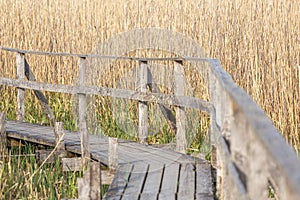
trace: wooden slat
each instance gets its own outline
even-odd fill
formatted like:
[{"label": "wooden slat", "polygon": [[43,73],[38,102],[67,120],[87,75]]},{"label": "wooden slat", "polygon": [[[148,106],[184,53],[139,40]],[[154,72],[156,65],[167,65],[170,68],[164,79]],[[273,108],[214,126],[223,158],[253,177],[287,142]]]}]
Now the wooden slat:
[{"label": "wooden slat", "polygon": [[141,162],[139,163],[134,163],[133,170],[132,170],[130,178],[125,191],[123,195],[122,200],[138,200],[143,188],[147,172],[148,172],[148,164],[146,164]]},{"label": "wooden slat", "polygon": [[179,188],[177,196],[177,199],[194,199],[195,191],[195,182],[196,184],[195,177],[195,168],[193,164],[189,163],[185,164],[181,164],[180,173],[179,184]]},{"label": "wooden slat", "polygon": [[132,169],[133,169],[133,165],[129,164],[121,164],[118,169],[115,175],[115,177],[106,194],[104,198],[105,200],[109,200],[113,199],[118,200],[116,199],[121,199],[123,193],[126,188],[128,182],[131,175]]},{"label": "wooden slat", "polygon": [[199,200],[205,199],[209,199],[213,200],[212,181],[210,165],[206,164],[197,164],[196,167],[196,192],[195,190],[196,195],[196,199]]},{"label": "wooden slat", "polygon": [[156,200],[158,196],[162,179],[163,172],[164,168],[164,164],[158,165],[151,164],[149,167],[148,172],[143,191],[141,195],[141,199],[146,200]]},{"label": "wooden slat", "polygon": [[179,164],[175,164],[175,163],[173,164],[165,165],[162,183],[161,190],[159,195],[159,199],[167,199],[165,198],[175,199],[175,198],[177,191],[178,182],[179,170]]}]

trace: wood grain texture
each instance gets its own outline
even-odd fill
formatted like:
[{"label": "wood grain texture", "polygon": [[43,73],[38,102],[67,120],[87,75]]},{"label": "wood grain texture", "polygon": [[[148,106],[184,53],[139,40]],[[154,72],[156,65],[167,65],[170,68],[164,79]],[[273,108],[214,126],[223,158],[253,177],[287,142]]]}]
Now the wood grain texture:
[{"label": "wood grain texture", "polygon": [[[81,140],[81,154],[82,158],[83,166],[86,166],[90,158],[89,141],[89,135],[87,130],[86,117],[87,104],[86,101],[86,94],[84,93],[80,93],[78,94],[79,98],[78,108],[79,114],[79,129]],[[80,60],[78,72],[79,85],[84,88],[86,83],[86,59],[84,58],[80,58]]]},{"label": "wood grain texture", "polygon": [[146,177],[148,171],[149,165],[141,162],[137,163],[136,162],[133,166],[133,170],[132,171],[125,191],[123,195],[122,199],[127,200],[138,200],[144,186],[144,184]]},{"label": "wood grain texture", "polygon": [[[141,101],[139,101],[138,106],[139,124],[139,135],[138,135],[140,143],[147,143],[148,131],[148,109],[147,102]],[[147,92],[148,76],[148,71],[147,62],[140,62],[140,82],[139,84],[140,92],[145,93]]]},{"label": "wood grain texture", "polygon": [[109,137],[108,140],[108,156],[109,156],[108,160],[109,164],[109,168],[112,170],[116,170],[118,165],[118,140],[117,138],[113,138]]},{"label": "wood grain texture", "polygon": [[[187,145],[185,128],[186,122],[185,108],[183,107],[175,107],[176,117],[176,149],[178,152],[185,153]],[[184,69],[182,63],[183,62],[175,62],[174,65],[174,70],[175,90],[175,95],[178,96],[184,96],[185,94],[185,80]]]},{"label": "wood grain texture", "polygon": [[186,96],[176,96],[167,94],[157,93],[143,93],[139,91],[132,90],[111,88],[92,86],[88,86],[82,87],[74,85],[53,84],[45,83],[41,83],[33,81],[27,81],[8,78],[0,78],[0,85],[6,85],[16,87],[43,91],[64,93],[75,94],[89,94],[93,95],[106,96],[118,98],[122,98],[139,101],[146,102],[150,102],[169,105],[180,106],[188,108],[193,108],[201,110],[208,113],[211,108],[211,104],[206,101],[192,97]]},{"label": "wood grain texture", "polygon": [[195,182],[196,184],[195,175],[195,166],[191,163],[187,163],[185,164],[181,164],[180,170],[179,183],[179,187],[177,195],[178,200],[179,199],[194,199],[195,193]]},{"label": "wood grain texture", "polygon": [[115,175],[115,177],[106,194],[104,198],[104,199],[108,200],[113,199],[121,199],[122,197],[122,195],[125,190],[126,189],[129,178],[130,178],[133,167],[131,164],[122,164],[120,165],[119,165],[118,169]]},{"label": "wood grain texture", "polygon": [[7,145],[7,141],[6,124],[6,116],[4,112],[0,112],[0,155],[6,151]]},{"label": "wood grain texture", "polygon": [[[24,93],[25,95],[24,88],[18,88],[17,91],[17,120],[24,121],[25,117],[25,98]],[[16,56],[17,70],[17,79],[23,81],[25,77],[25,55],[23,54],[18,53]]]}]

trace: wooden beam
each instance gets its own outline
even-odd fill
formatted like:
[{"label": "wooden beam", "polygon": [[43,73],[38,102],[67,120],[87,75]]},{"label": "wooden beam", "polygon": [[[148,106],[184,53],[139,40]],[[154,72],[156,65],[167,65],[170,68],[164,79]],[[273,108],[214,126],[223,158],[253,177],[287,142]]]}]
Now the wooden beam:
[{"label": "wooden beam", "polygon": [[7,143],[6,125],[6,123],[5,114],[6,113],[2,112],[0,114],[0,140],[1,138],[0,145],[0,156],[2,156],[2,154],[6,151]]},{"label": "wooden beam", "polygon": [[[87,166],[89,159],[90,161],[89,139],[86,122],[86,109],[87,111],[86,104],[86,95],[84,91],[83,92],[78,94],[79,98],[79,131],[81,135],[81,150],[82,162],[83,166]],[[80,87],[84,88],[86,83],[85,78],[86,80],[86,58],[82,57],[84,58],[80,58],[79,71],[78,77],[79,79],[79,83]]]},{"label": "wooden beam", "polygon": [[[18,88],[17,93],[17,120],[24,121],[25,117],[25,95],[24,88]],[[24,80],[25,76],[25,55],[20,53],[17,53],[16,59],[17,67],[17,79],[20,80]]]},{"label": "wooden beam", "polygon": [[62,158],[63,170],[64,171],[81,171],[83,170],[82,163],[82,158],[78,157],[74,157],[76,158]]},{"label": "wooden beam", "polygon": [[[185,111],[184,107],[178,106],[176,108],[175,106],[176,116],[176,124],[177,128],[176,137],[176,150],[179,152],[185,153],[187,145],[185,129],[186,119]],[[184,96],[185,90],[185,82],[184,69],[182,63],[183,62],[175,62],[174,65],[174,71],[175,91],[175,95],[178,96]]]},{"label": "wooden beam", "polygon": [[[168,105],[159,104],[160,109],[167,122],[174,133],[176,133],[176,119],[171,109]],[[148,83],[150,92],[157,93],[162,93],[156,83],[153,82],[153,78],[152,74],[150,70],[148,70]]]},{"label": "wooden beam", "polygon": [[[39,90],[33,90],[35,95],[38,99],[44,111],[47,115],[50,120],[50,121],[54,126],[55,122],[55,117],[53,113],[51,108],[50,107],[46,98],[43,93]],[[26,59],[25,60],[25,74],[26,78],[30,81],[36,81],[36,79],[32,71],[31,70],[29,65]]]},{"label": "wooden beam", "polygon": [[[139,101],[138,105],[139,121],[139,135],[138,135],[140,143],[147,143],[148,129],[148,107],[146,102],[144,101]],[[147,92],[148,75],[147,62],[142,62],[144,61],[140,62],[140,92],[145,93]]]},{"label": "wooden beam", "polygon": [[115,171],[117,169],[118,165],[118,140],[117,138],[113,138],[109,137],[108,140],[108,157],[109,169],[113,171]]},{"label": "wooden beam", "polygon": [[64,136],[65,136],[63,128],[63,123],[61,122],[56,122],[55,125],[54,129],[56,142],[56,151],[59,155],[59,157],[65,157],[67,153],[65,147]]},{"label": "wooden beam", "polygon": [[56,84],[41,83],[37,82],[20,80],[8,78],[0,78],[0,85],[4,85],[23,88],[28,89],[39,90],[51,92],[67,93],[76,95],[85,93],[86,94],[104,96],[134,100],[145,102],[150,102],[169,105],[180,106],[188,108],[193,108],[201,110],[205,112],[209,113],[211,109],[211,104],[206,101],[192,97],[186,96],[176,96],[167,94],[157,93],[144,93],[139,91],[123,89],[111,88],[92,86],[87,86],[83,87],[70,85]]},{"label": "wooden beam", "polygon": [[89,170],[85,172],[83,178],[78,178],[78,195],[80,200],[82,199],[87,200],[100,200],[102,199],[101,192],[101,175],[100,162],[91,162],[90,165]]}]

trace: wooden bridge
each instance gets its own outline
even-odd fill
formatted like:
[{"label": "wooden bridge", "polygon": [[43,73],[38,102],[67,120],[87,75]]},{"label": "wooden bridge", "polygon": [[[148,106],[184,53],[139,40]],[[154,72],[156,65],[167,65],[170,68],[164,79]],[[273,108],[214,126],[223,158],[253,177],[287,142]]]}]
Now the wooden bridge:
[{"label": "wooden bridge", "polygon": [[[17,74],[16,79],[4,77],[0,77],[0,85],[4,85],[17,88],[18,113],[16,121],[6,120],[3,112],[0,117],[1,149],[5,148],[8,140],[16,139],[53,147],[55,151],[47,152],[40,152],[40,157],[62,157],[63,166],[65,170],[76,170],[84,168],[85,174],[82,179],[78,179],[79,191],[79,199],[100,199],[101,182],[100,163],[108,166],[116,172],[104,199],[256,199],[268,199],[268,189],[272,187],[276,199],[300,199],[300,164],[296,154],[284,140],[257,104],[240,88],[235,84],[230,76],[222,68],[218,60],[189,57],[165,58],[153,58],[119,57],[85,54],[50,53],[29,51],[1,47],[2,51],[16,52]],[[140,143],[101,136],[88,134],[86,122],[86,98],[87,94],[127,99],[138,101],[139,129],[138,136]],[[89,86],[85,84],[87,58],[100,59],[136,60],[140,66],[140,84],[139,91],[126,89]],[[27,54],[36,55],[59,56],[71,56],[79,59],[79,85],[70,85],[43,83],[37,82],[26,59]],[[185,128],[185,108],[191,108],[208,113],[210,118],[211,163],[185,154],[187,143]],[[148,124],[148,116],[147,103],[155,103],[160,104],[165,117],[173,124],[176,135],[175,151],[170,149],[158,148],[147,144]],[[54,115],[42,91],[61,93],[67,93],[79,96],[79,132],[63,131],[61,122],[56,122]],[[164,94],[155,89],[147,89],[150,74],[147,68],[149,62],[155,60],[168,60],[174,62],[175,94]],[[198,98],[184,95],[184,66],[183,61],[187,61],[193,65],[209,86],[210,102]],[[24,89],[33,90],[43,107],[54,127],[37,125],[24,122],[25,108]],[[172,119],[169,108],[170,105],[175,107],[176,114]],[[67,158],[70,153],[80,155],[81,159],[73,158]]]}]

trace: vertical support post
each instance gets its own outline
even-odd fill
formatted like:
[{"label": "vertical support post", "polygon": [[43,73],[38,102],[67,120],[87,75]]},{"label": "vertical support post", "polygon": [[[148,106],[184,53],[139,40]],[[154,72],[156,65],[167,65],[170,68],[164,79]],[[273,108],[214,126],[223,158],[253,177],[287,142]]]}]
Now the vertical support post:
[{"label": "vertical support post", "polygon": [[[87,131],[86,118],[86,96],[85,92],[78,94],[79,98],[79,130],[81,137],[81,146],[82,160],[83,168],[86,168],[87,165],[90,157],[89,144],[89,136]],[[85,78],[86,80],[86,60],[85,56],[80,58],[79,69],[79,81],[80,87],[83,91],[86,83]]]},{"label": "vertical support post", "polygon": [[215,82],[216,82],[215,78],[211,69],[209,71],[209,90],[210,102],[212,106],[210,109],[210,133],[211,151],[211,158],[212,164],[215,168],[217,165],[217,145],[216,147],[217,140],[216,142],[217,135],[216,137],[217,131],[216,112],[215,107],[216,89]]},{"label": "vertical support post", "polygon": [[[22,88],[18,88],[17,91],[17,120],[23,121],[25,117],[25,100],[24,89]],[[25,76],[25,55],[21,53],[17,53],[16,59],[17,65],[17,79],[22,80],[24,80]]]},{"label": "vertical support post", "polygon": [[108,151],[108,157],[109,155],[108,159],[109,169],[113,171],[117,169],[118,163],[118,142],[117,138],[113,138],[109,137],[109,141],[108,146],[109,146]]},{"label": "vertical support post", "polygon": [[7,140],[6,129],[5,114],[6,113],[2,112],[0,114],[0,134],[1,138],[0,139],[1,139],[0,144],[0,156],[2,156],[3,152],[5,152],[7,145]]},{"label": "vertical support post", "polygon": [[90,199],[93,200],[101,200],[101,166],[100,162],[92,162],[90,166],[90,174],[89,172],[90,178]]},{"label": "vertical support post", "polygon": [[58,156],[62,157],[63,156],[65,155],[65,149],[64,136],[63,123],[61,122],[56,122],[55,125],[55,136],[57,148]]},{"label": "vertical support post", "polygon": [[77,179],[78,185],[78,196],[80,200],[101,200],[102,198],[101,193],[102,195],[101,188],[101,166],[100,162],[92,162],[91,161],[89,170],[85,172],[83,178],[79,178]]},{"label": "vertical support post", "polygon": [[[218,148],[218,138],[221,134],[220,126],[218,126],[217,119],[217,110],[215,109],[218,109],[217,102],[218,101],[217,96],[217,81],[214,74],[212,70],[212,66],[210,66],[209,73],[209,90],[210,102],[212,106],[210,110],[210,129],[211,149],[211,158],[212,166],[216,168],[216,190],[217,188],[216,194],[217,196],[221,196],[223,192],[223,190],[222,186],[224,181],[223,182],[222,176],[224,175],[224,171],[223,164],[220,152]],[[209,64],[212,65],[212,63]]]},{"label": "vertical support post", "polygon": [[[148,112],[147,103],[145,102],[141,102],[141,100],[138,104],[139,114],[139,136],[140,143],[147,143],[148,129]],[[140,92],[147,92],[148,73],[147,65],[147,61],[140,61]]]},{"label": "vertical support post", "polygon": [[[177,128],[176,135],[176,151],[180,152],[185,153],[187,145],[185,129],[186,119],[185,111],[184,107],[177,106],[176,108],[175,106],[176,116],[176,124]],[[175,96],[184,96],[185,88],[185,79],[184,70],[183,66],[182,61],[175,61],[174,66],[174,70],[175,90]]]}]

